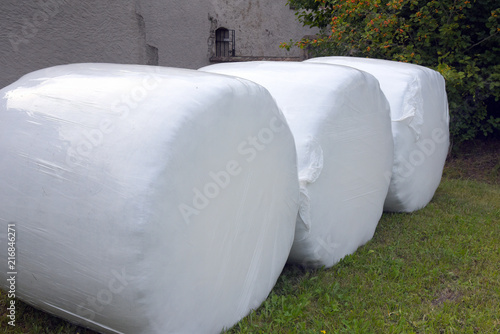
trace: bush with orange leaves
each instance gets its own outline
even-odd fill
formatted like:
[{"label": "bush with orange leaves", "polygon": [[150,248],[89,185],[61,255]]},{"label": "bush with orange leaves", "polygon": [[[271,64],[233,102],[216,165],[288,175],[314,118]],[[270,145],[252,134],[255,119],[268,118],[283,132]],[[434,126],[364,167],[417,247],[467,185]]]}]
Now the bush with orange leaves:
[{"label": "bush with orange leaves", "polygon": [[314,39],[306,39],[282,43],[281,47],[288,49],[292,47],[308,48],[313,56],[335,55],[377,58],[415,63],[432,68],[440,72],[446,78],[451,118],[450,128],[451,134],[456,143],[488,135],[500,136],[500,6],[497,1],[486,0],[312,0],[289,0],[289,4],[294,6],[298,20],[307,26],[320,28],[320,34]]}]

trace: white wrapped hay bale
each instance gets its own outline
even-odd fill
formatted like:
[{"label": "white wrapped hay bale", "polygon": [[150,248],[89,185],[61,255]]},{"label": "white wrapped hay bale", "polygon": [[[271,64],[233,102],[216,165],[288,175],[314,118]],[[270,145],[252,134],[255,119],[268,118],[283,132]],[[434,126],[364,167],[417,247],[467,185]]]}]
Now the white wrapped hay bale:
[{"label": "white wrapped hay bale", "polygon": [[300,63],[251,62],[211,65],[200,70],[237,76],[254,81],[266,87],[274,97],[285,116],[295,138],[298,158],[299,178],[301,189],[301,206],[297,221],[295,238],[289,261],[311,266],[331,266],[372,238],[381,215],[384,201],[388,190],[393,151],[389,107],[376,79],[371,75],[350,67]]},{"label": "white wrapped hay bale", "polygon": [[449,124],[448,105],[444,78],[437,72],[425,67],[406,63],[375,59],[348,57],[321,57],[307,60],[307,62],[324,63],[350,66],[367,72],[375,76],[379,80],[381,88],[389,101],[391,107],[392,129],[394,137],[394,159],[393,174],[387,198],[384,207],[385,211],[404,212],[411,212],[426,206],[432,198],[440,182],[445,161],[449,146]]},{"label": "white wrapped hay bale", "polygon": [[[0,246],[7,250],[7,224],[14,224],[16,231],[16,296],[36,307],[104,333],[219,333],[259,306],[273,287],[286,261],[292,244],[299,198],[295,148],[292,135],[281,113],[267,90],[249,81],[195,71],[131,65],[79,64],[56,67],[32,73],[0,91]],[[0,280],[3,289],[8,289],[6,278],[8,271],[5,260],[1,266]]]}]

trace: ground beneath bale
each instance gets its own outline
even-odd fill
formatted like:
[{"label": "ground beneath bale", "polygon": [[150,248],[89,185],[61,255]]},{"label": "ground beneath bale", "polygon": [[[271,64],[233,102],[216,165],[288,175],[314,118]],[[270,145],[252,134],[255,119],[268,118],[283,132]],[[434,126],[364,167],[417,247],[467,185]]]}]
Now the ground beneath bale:
[{"label": "ground beneath bale", "polygon": [[458,149],[453,149],[447,158],[444,170],[444,177],[455,179],[471,179],[495,185],[500,185],[500,138],[483,140],[477,140],[461,144]]}]

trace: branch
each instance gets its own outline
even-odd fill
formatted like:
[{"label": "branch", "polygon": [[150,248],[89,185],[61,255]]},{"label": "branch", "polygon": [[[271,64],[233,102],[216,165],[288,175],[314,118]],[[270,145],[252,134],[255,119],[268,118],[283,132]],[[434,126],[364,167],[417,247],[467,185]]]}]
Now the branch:
[{"label": "branch", "polygon": [[493,37],[498,34],[498,29],[494,34],[487,37],[471,46],[467,49],[465,50],[468,51],[478,45]]}]

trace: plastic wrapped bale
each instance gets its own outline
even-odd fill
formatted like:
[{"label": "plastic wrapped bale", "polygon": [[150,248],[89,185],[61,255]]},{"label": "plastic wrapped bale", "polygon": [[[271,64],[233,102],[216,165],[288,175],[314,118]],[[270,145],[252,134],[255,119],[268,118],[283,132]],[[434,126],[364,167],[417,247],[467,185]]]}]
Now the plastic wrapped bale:
[{"label": "plastic wrapped bale", "polygon": [[444,79],[438,72],[422,66],[405,63],[384,60],[349,57],[319,57],[307,61],[350,66],[368,72],[377,78],[384,93],[389,101],[391,107],[392,129],[394,137],[394,157],[393,174],[387,198],[384,207],[385,211],[404,212],[409,212],[417,210],[427,205],[432,198],[440,182],[445,161],[449,146],[449,122],[448,105]]},{"label": "plastic wrapped bale", "polygon": [[9,272],[15,272],[16,295],[31,305],[87,327],[106,333],[217,333],[236,322],[264,301],[282,271],[292,245],[299,199],[295,148],[293,138],[284,118],[267,90],[249,81],[196,71],[132,65],[74,64],[33,72],[0,91],[0,247],[7,250],[8,226],[15,232],[15,266],[9,269],[2,260],[0,277],[1,287],[8,290]]},{"label": "plastic wrapped bale", "polygon": [[285,116],[296,141],[301,192],[301,206],[297,221],[295,238],[289,261],[313,267],[332,266],[346,255],[351,253],[372,238],[381,215],[389,184],[393,155],[393,146],[388,102],[381,91],[377,80],[371,75],[350,67],[300,63],[250,62],[211,65],[200,70],[237,76],[251,80],[266,87],[274,97]]}]

